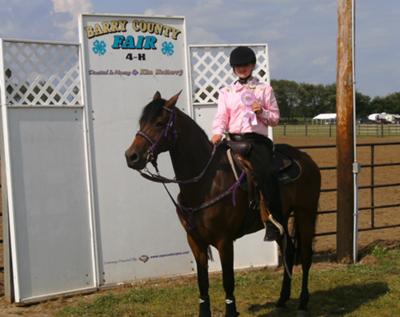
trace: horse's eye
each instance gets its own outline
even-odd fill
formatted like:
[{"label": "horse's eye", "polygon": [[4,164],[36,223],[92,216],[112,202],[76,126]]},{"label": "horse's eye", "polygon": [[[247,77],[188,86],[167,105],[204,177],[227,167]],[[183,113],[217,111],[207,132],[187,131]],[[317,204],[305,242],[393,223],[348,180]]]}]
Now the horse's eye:
[{"label": "horse's eye", "polygon": [[163,127],[163,122],[161,121],[157,121],[155,124],[156,127],[159,128]]}]

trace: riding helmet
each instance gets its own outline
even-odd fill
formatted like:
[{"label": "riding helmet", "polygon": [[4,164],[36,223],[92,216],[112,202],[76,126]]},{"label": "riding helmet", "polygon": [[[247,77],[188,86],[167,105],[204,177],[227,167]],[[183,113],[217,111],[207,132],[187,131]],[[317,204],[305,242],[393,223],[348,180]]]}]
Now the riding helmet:
[{"label": "riding helmet", "polygon": [[244,46],[241,46],[237,47],[231,52],[230,57],[230,64],[232,67],[250,64],[256,64],[256,56],[254,52],[250,47]]}]

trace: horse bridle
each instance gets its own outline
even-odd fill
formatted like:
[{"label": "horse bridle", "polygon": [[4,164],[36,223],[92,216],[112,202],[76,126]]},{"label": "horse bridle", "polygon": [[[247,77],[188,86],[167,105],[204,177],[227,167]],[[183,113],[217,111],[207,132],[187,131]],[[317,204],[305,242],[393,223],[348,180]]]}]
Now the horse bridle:
[{"label": "horse bridle", "polygon": [[[162,133],[158,139],[154,140],[144,132],[142,130],[138,130],[136,134],[144,138],[150,145],[150,146],[146,153],[146,162],[151,162],[155,169],[157,174],[152,173],[145,168],[144,167],[145,173],[141,169],[139,172],[142,177],[152,181],[162,183],[169,196],[177,208],[178,208],[182,211],[193,212],[201,210],[213,205],[229,194],[232,194],[233,205],[235,205],[235,192],[240,185],[244,178],[245,174],[243,171],[239,178],[226,190],[212,199],[196,207],[188,207],[184,206],[174,199],[174,198],[166,186],[166,183],[189,184],[198,182],[203,177],[215,156],[218,145],[214,145],[210,156],[202,171],[197,176],[184,180],[172,179],[161,176],[157,166],[157,154],[156,149],[161,140],[168,137],[170,130],[175,127],[176,113],[175,106],[171,109],[163,105],[163,109],[170,113],[168,121]],[[177,132],[176,129],[173,130],[175,141],[177,140]]]},{"label": "horse bridle", "polygon": [[[170,113],[170,115],[167,123],[165,126],[163,131],[157,140],[154,140],[144,132],[142,130],[138,130],[136,134],[136,136],[140,136],[144,138],[150,145],[145,155],[146,159],[146,162],[150,162],[154,165],[156,164],[157,154],[156,149],[158,145],[163,138],[167,138],[170,131],[175,125],[176,116],[176,112],[175,107],[171,109],[163,105],[162,109]],[[175,140],[176,140],[176,136],[177,134],[176,130],[173,130],[173,132]]]}]

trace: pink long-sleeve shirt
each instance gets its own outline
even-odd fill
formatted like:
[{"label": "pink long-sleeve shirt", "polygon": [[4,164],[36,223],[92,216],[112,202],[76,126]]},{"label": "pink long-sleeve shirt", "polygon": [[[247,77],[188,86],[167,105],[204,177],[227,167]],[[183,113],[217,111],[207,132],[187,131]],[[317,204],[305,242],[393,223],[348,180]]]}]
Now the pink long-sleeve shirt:
[{"label": "pink long-sleeve shirt", "polygon": [[[248,83],[243,85],[238,82],[226,87],[222,88],[219,92],[217,113],[214,119],[212,127],[212,134],[222,134],[226,132],[233,133],[247,133],[252,132],[268,136],[268,126],[277,126],[280,116],[278,105],[271,86],[266,83],[259,82],[256,78],[252,78]],[[261,102],[262,112],[256,115],[257,124],[249,123],[249,108],[242,102],[242,93],[249,92],[255,95],[257,101]]]}]

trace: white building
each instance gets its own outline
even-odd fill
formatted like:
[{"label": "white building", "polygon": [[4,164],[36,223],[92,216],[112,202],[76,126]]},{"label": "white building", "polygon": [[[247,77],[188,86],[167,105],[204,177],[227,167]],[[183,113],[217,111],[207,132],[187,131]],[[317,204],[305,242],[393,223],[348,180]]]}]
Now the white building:
[{"label": "white building", "polygon": [[317,123],[322,124],[332,124],[336,123],[336,113],[321,113],[323,114],[319,114],[311,119]]}]

